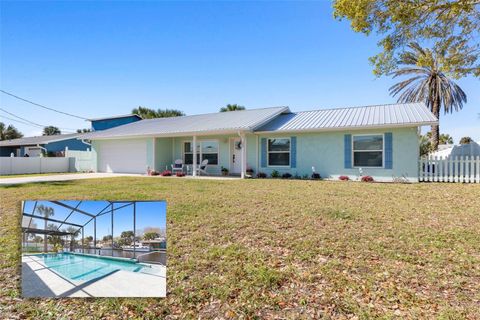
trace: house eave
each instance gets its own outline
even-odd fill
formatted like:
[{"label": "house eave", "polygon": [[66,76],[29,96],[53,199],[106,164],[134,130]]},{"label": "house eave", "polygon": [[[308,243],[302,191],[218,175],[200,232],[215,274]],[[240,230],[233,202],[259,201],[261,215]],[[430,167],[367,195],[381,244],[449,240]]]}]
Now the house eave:
[{"label": "house eave", "polygon": [[433,125],[437,125],[439,121],[434,121],[430,122],[422,122],[414,123],[394,124],[383,125],[363,126],[353,126],[329,128],[300,129],[283,130],[261,131],[255,131],[254,134],[272,134],[295,133],[307,133],[324,132],[347,131],[370,130],[382,129],[395,128],[403,128],[427,126]]},{"label": "house eave", "polygon": [[240,132],[245,133],[254,133],[251,129],[240,128],[242,129],[223,130],[209,131],[185,132],[173,133],[155,134],[133,135],[127,135],[106,137],[80,138],[82,139],[86,139],[94,141],[99,140],[109,140],[130,139],[153,138],[167,138],[180,137],[199,136],[203,136],[226,135],[236,135]]}]

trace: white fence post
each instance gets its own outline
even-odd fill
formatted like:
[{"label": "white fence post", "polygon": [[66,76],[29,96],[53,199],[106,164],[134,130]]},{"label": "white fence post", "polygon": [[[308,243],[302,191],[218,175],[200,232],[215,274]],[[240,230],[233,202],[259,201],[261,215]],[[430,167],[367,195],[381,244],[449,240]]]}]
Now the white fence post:
[{"label": "white fence post", "polygon": [[447,182],[480,183],[480,156],[470,156],[448,157],[444,158],[435,156],[427,156],[419,158],[419,181],[423,182],[427,181],[434,182]]}]

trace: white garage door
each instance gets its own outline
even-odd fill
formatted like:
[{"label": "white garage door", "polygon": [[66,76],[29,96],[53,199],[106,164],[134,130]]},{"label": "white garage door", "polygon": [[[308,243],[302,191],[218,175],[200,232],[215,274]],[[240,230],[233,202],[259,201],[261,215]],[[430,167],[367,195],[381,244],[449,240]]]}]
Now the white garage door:
[{"label": "white garage door", "polygon": [[146,173],[147,167],[146,158],[147,160],[146,141],[144,140],[110,140],[108,141],[102,141],[98,149],[99,166],[98,171],[101,172],[128,173]]}]

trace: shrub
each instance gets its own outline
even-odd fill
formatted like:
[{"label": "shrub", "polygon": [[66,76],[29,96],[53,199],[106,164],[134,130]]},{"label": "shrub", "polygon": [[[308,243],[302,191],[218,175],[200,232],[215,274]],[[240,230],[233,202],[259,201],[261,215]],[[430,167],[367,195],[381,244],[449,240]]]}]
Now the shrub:
[{"label": "shrub", "polygon": [[152,170],[149,172],[149,175],[154,176],[158,176],[160,173],[158,171]]},{"label": "shrub", "polygon": [[258,172],[260,173],[257,173],[257,178],[266,178],[267,176],[267,174],[262,172]]},{"label": "shrub", "polygon": [[347,176],[341,176],[340,175],[339,180],[344,181],[348,181],[351,179]]},{"label": "shrub", "polygon": [[283,179],[289,179],[293,176],[289,173],[284,173],[282,176]]},{"label": "shrub", "polygon": [[177,171],[176,173],[176,177],[184,177],[185,175],[185,173],[183,172]]},{"label": "shrub", "polygon": [[274,178],[279,178],[280,176],[280,174],[277,170],[273,170],[271,173],[271,177]]},{"label": "shrub", "polygon": [[312,174],[311,178],[316,180],[321,179],[321,177],[319,173],[312,173]]},{"label": "shrub", "polygon": [[164,176],[172,176],[172,172],[169,170],[165,170],[159,175]]},{"label": "shrub", "polygon": [[248,167],[246,170],[246,173],[252,175],[253,175],[254,171],[252,168]]},{"label": "shrub", "polygon": [[306,179],[304,180],[308,179],[309,179],[309,178],[308,174],[304,174],[302,177],[302,179]]},{"label": "shrub", "polygon": [[374,179],[370,176],[362,176],[361,181],[364,182],[374,182]]}]

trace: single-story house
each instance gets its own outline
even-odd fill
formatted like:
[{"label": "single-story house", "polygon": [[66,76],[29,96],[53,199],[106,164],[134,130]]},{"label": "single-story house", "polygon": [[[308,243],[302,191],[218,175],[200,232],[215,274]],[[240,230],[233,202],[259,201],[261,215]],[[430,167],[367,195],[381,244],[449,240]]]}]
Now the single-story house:
[{"label": "single-story house", "polygon": [[82,151],[87,150],[90,146],[78,139],[77,139],[81,134],[76,133],[72,134],[64,134],[44,136],[27,137],[16,139],[0,141],[0,157],[8,157],[12,154],[17,157],[22,157],[28,154],[31,157],[36,157],[41,155],[42,151],[48,153],[50,152],[55,153],[65,151],[66,146],[70,150],[78,150]]},{"label": "single-story house", "polygon": [[[437,124],[438,120],[423,103],[409,103],[293,112],[287,107],[278,107],[167,118],[141,120],[109,129],[85,134],[81,138],[91,140],[94,160],[97,172],[146,173],[148,168],[159,171],[169,169],[176,159],[181,159],[191,168],[195,158],[197,163],[208,158],[207,173],[220,174],[222,167],[228,169],[231,174],[245,176],[248,169],[269,174],[276,170],[281,174],[286,173],[302,176],[312,174],[312,167],[324,178],[336,179],[343,174],[356,179],[361,171],[379,181],[391,181],[393,177],[407,176],[410,181],[418,181],[419,139],[419,127],[427,125]],[[195,175],[197,170],[189,170]]]},{"label": "single-story house", "polygon": [[[41,136],[27,137],[16,139],[0,141],[0,156],[4,157],[13,155],[21,158],[27,154],[32,157],[40,156],[42,151],[47,153],[50,152],[56,153],[65,151],[66,146],[70,150],[84,151],[90,148],[89,143],[80,139],[76,139],[81,135],[77,133],[71,134],[64,134],[45,136]],[[91,131],[99,131],[134,122],[142,119],[139,115],[133,114],[124,115],[93,119],[88,119],[91,123]]]}]

